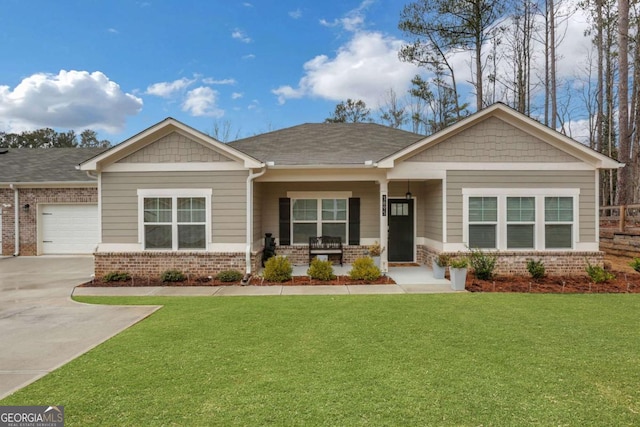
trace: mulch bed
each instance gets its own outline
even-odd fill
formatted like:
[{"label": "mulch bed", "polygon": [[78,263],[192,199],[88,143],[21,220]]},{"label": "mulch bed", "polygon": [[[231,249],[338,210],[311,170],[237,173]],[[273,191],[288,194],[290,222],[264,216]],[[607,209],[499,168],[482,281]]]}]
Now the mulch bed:
[{"label": "mulch bed", "polygon": [[[607,269],[615,274],[616,278],[605,283],[594,284],[587,275],[565,276],[548,276],[540,280],[534,280],[527,276],[499,276],[487,281],[476,279],[472,273],[468,274],[465,289],[470,292],[489,292],[550,293],[640,293],[640,274],[629,267],[627,258],[607,257]],[[240,282],[224,282],[206,277],[195,278],[180,282],[167,283],[158,279],[137,277],[125,282],[108,282],[98,279],[85,283],[79,286],[92,287],[171,286],[241,286]],[[373,284],[377,285],[396,284],[390,277],[383,276],[375,282],[355,281],[346,276],[338,276],[335,280],[329,281],[312,280],[307,276],[295,276],[289,281],[282,283],[275,283],[263,281],[261,277],[253,276],[249,284],[255,286],[271,286],[275,285],[294,286],[309,286],[328,285],[332,286]]]},{"label": "mulch bed", "polygon": [[[179,282],[162,282],[160,279],[135,277],[130,280],[106,282],[101,279],[95,279],[79,286],[82,287],[133,287],[156,286],[174,286],[178,287],[185,286],[241,286],[240,282],[223,282],[217,279],[201,278],[190,279]],[[370,281],[354,280],[347,276],[337,276],[335,280],[326,281],[314,280],[307,276],[294,276],[290,281],[282,282],[272,282],[264,281],[261,277],[253,276],[250,281],[249,285],[256,286],[316,286],[320,285],[329,286],[358,285],[377,285],[396,284],[390,277],[384,276],[375,281]]]},{"label": "mulch bed", "polygon": [[501,292],[506,293],[510,292],[529,293],[640,293],[640,274],[635,272],[612,271],[617,278],[606,282],[597,284],[592,282],[588,276],[548,276],[540,280],[534,280],[529,277],[503,277],[499,276],[491,280],[478,280],[472,274],[467,277],[465,288],[470,292]]}]

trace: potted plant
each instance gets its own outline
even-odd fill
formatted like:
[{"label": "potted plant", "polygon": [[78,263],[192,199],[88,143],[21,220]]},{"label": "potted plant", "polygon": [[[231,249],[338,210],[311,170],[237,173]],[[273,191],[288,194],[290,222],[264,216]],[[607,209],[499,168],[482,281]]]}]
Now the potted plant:
[{"label": "potted plant", "polygon": [[444,279],[445,276],[446,268],[449,264],[450,260],[450,256],[446,254],[442,253],[433,259],[432,264],[433,275],[435,279]]},{"label": "potted plant", "polygon": [[375,265],[379,268],[381,263],[380,258],[381,254],[384,250],[384,246],[383,248],[377,240],[376,242],[368,247],[369,256],[374,260]]},{"label": "potted plant", "polygon": [[468,259],[465,257],[458,257],[451,260],[449,264],[450,272],[451,286],[453,290],[460,291],[465,290],[466,277],[467,275]]}]

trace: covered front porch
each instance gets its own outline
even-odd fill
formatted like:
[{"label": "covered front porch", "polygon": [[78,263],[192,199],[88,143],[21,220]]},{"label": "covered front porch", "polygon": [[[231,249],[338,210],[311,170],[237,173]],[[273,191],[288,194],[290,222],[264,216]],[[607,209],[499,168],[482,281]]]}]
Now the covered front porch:
[{"label": "covered front porch", "polygon": [[404,263],[430,266],[433,257],[442,251],[444,222],[443,215],[443,179],[431,177],[396,177],[390,179],[372,171],[366,177],[351,173],[327,176],[307,171],[307,175],[291,181],[283,181],[281,176],[266,175],[255,182],[254,194],[259,195],[254,198],[254,253],[259,253],[264,244],[264,236],[268,234],[275,239],[275,254],[287,256],[293,264],[307,264],[310,257],[309,240],[318,236],[339,236],[342,240],[344,262],[349,263],[360,257],[368,255],[370,246],[378,244],[384,248],[380,266],[383,273],[390,273],[394,263]]}]

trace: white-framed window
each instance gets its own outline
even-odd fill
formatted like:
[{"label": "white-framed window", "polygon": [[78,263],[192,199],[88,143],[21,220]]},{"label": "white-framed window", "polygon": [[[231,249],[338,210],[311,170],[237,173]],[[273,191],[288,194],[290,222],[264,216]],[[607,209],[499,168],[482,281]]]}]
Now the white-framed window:
[{"label": "white-framed window", "polygon": [[464,188],[463,193],[463,243],[471,248],[506,250],[568,250],[576,248],[578,223],[577,206],[580,189],[482,189]]},{"label": "white-framed window", "polygon": [[572,247],[573,237],[574,207],[573,199],[570,197],[545,197],[545,247],[548,249],[563,249]]},{"label": "white-framed window", "polygon": [[535,218],[536,216],[535,197],[526,196],[528,197],[506,197],[506,218],[507,224],[506,237],[507,249],[535,249]]},{"label": "white-framed window", "polygon": [[322,236],[338,236],[342,238],[343,244],[348,244],[348,222],[349,214],[348,210],[349,200],[353,196],[351,191],[288,191],[287,196],[291,201],[291,244],[309,244],[309,237]]},{"label": "white-framed window", "polygon": [[145,250],[206,250],[209,240],[211,225],[211,197],[212,191],[208,189],[163,189],[161,190],[138,190],[139,206],[139,237]]},{"label": "white-framed window", "polygon": [[326,236],[341,237],[343,242],[346,243],[348,223],[348,199],[344,198],[323,198],[317,199],[302,198],[298,199],[292,199],[292,228],[293,244],[309,244],[309,237],[322,236]]},{"label": "white-framed window", "polygon": [[497,228],[498,218],[497,197],[481,197],[469,197],[468,202],[468,214],[469,246],[473,248],[488,248],[492,249],[497,247]]}]

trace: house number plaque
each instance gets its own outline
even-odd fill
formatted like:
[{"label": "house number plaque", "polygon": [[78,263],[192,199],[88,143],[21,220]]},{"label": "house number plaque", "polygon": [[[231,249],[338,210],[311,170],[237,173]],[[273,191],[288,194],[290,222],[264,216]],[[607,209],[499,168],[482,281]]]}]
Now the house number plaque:
[{"label": "house number plaque", "polygon": [[387,197],[386,195],[382,195],[382,216],[385,217],[387,213]]}]

